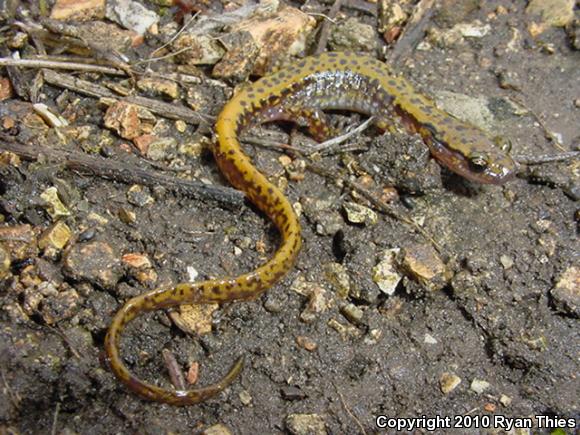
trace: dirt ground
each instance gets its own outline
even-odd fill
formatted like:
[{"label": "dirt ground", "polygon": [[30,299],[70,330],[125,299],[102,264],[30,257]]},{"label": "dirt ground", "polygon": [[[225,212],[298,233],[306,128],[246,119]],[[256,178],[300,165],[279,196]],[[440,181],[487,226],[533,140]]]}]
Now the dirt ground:
[{"label": "dirt ground", "polygon": [[[219,378],[240,354],[246,356],[244,372],[226,391],[203,404],[182,408],[147,402],[128,392],[109,371],[103,356],[103,342],[110,319],[126,299],[156,285],[186,281],[193,267],[201,278],[229,276],[254,268],[273,253],[279,237],[271,223],[248,203],[233,208],[150,185],[133,197],[130,185],[63,168],[62,162],[45,159],[2,162],[1,182],[3,227],[27,226],[37,235],[56,222],[39,196],[53,185],[69,193],[69,215],[62,218],[73,234],[64,250],[51,254],[34,248],[14,260],[0,290],[0,432],[30,434],[186,434],[227,430],[212,425],[222,424],[235,434],[314,433],[351,434],[395,432],[375,426],[376,416],[415,418],[448,417],[469,426],[455,433],[507,433],[500,428],[476,428],[475,422],[497,417],[580,419],[580,349],[578,300],[579,243],[579,159],[523,167],[518,177],[504,186],[479,186],[460,179],[430,161],[419,139],[370,129],[354,140],[369,149],[324,157],[318,163],[341,177],[362,180],[365,175],[376,193],[391,186],[398,190],[393,207],[414,219],[441,249],[437,254],[429,240],[408,225],[381,212],[337,182],[304,169],[287,183],[286,195],[300,206],[304,245],[295,268],[279,283],[256,301],[229,304],[212,313],[213,332],[199,337],[183,332],[163,310],[144,315],[129,326],[122,345],[126,364],[150,382],[171,386],[161,352],[168,348],[185,371],[194,360],[200,364],[200,386]],[[484,98],[492,116],[492,128],[511,141],[514,156],[537,156],[577,149],[580,142],[580,56],[563,28],[552,28],[533,38],[529,33],[530,18],[521,4],[505,1],[487,1],[472,9],[438,7],[429,26],[444,32],[459,22],[490,26],[486,36],[415,49],[401,56],[397,67],[420,91],[439,99],[446,92]],[[393,295],[383,294],[373,280],[373,269],[387,250],[396,248],[406,252],[426,252],[445,264],[445,282],[433,290],[404,275]],[[76,125],[93,125],[97,136],[103,128],[103,110],[94,99],[45,84],[42,91],[44,101],[79,98]],[[110,247],[115,264],[102,267],[113,276],[75,279],[74,251],[82,258],[85,246]],[[208,151],[178,157],[189,176],[227,187]],[[157,170],[134,151],[126,151],[120,138],[113,136],[100,158]],[[285,173],[277,151],[245,145],[258,167],[271,176]],[[145,285],[119,259],[129,252],[147,256],[158,279]],[[22,124],[12,137],[32,145],[57,143],[59,135]],[[376,213],[376,222],[353,223],[344,208],[353,201]],[[24,99],[16,97],[1,103],[1,117],[13,116]],[[372,17],[345,7],[342,13],[372,24]],[[172,131],[178,143],[191,139],[195,129],[189,126],[183,133]],[[178,175],[180,168],[163,163],[169,174]],[[562,148],[548,138],[547,130],[561,140]],[[86,151],[73,142],[68,150]],[[305,296],[300,284],[316,293]],[[341,113],[347,121],[359,119]]]}]

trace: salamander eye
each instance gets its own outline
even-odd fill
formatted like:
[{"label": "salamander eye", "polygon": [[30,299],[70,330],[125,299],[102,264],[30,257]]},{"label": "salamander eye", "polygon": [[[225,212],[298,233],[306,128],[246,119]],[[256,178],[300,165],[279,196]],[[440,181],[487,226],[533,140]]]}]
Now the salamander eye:
[{"label": "salamander eye", "polygon": [[511,152],[512,148],[512,144],[511,140],[508,139],[501,136],[497,136],[493,138],[493,140],[494,144],[498,147],[504,152],[508,154]]},{"label": "salamander eye", "polygon": [[488,168],[489,165],[488,160],[486,156],[482,154],[473,154],[469,156],[469,164],[472,170],[479,172],[481,172]]}]

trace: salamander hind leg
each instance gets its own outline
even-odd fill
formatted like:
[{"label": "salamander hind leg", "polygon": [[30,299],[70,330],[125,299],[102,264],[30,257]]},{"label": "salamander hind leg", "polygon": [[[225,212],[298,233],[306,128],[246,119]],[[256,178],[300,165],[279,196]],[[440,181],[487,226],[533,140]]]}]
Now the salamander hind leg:
[{"label": "salamander hind leg", "polygon": [[290,121],[295,123],[301,127],[305,127],[316,141],[322,142],[332,137],[335,133],[330,126],[326,115],[322,110],[313,108],[293,107],[286,107],[276,106],[263,111],[258,118],[260,123],[279,121]]}]

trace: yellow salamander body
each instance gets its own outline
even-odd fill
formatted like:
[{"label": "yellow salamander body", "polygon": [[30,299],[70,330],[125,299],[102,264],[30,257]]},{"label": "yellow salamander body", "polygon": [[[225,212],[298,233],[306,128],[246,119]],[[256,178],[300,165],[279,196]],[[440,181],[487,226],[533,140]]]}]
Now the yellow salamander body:
[{"label": "yellow salamander body", "polygon": [[416,93],[407,81],[393,74],[387,66],[373,58],[347,53],[327,53],[318,56],[306,58],[287,68],[261,79],[239,92],[228,102],[219,116],[216,125],[217,142],[214,151],[218,166],[233,186],[243,191],[252,202],[274,222],[281,235],[281,244],[271,259],[253,271],[235,278],[227,278],[196,283],[181,283],[172,288],[155,290],[129,300],[114,317],[105,340],[105,346],[112,372],[134,392],[147,399],[178,405],[187,405],[200,402],[220,392],[236,378],[243,365],[242,359],[238,360],[227,375],[217,383],[203,388],[182,391],[161,388],[141,380],[130,372],[124,364],[119,353],[120,336],[126,324],[142,313],[184,304],[220,303],[255,298],[275,283],[292,268],[301,246],[300,223],[288,199],[256,169],[241,149],[237,134],[250,123],[280,120],[293,120],[307,125],[311,133],[318,139],[326,138],[329,132],[322,111],[328,109],[351,110],[374,116],[380,126],[388,125],[394,119],[409,130],[418,132],[429,147],[433,156],[443,165],[467,179],[484,183],[501,184],[515,175],[515,164],[509,156],[499,149],[478,129],[455,118],[437,108],[428,98]]}]

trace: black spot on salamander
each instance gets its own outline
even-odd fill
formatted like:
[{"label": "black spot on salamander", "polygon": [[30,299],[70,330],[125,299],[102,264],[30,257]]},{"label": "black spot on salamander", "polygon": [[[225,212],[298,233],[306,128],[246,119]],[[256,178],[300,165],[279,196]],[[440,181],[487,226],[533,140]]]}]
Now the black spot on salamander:
[{"label": "black spot on salamander", "polygon": [[304,60],[302,60],[302,61],[298,63],[298,65],[301,69],[302,68],[306,65],[306,61]]},{"label": "black spot on salamander", "polygon": [[248,102],[246,100],[242,100],[241,99],[240,104],[242,107],[246,107],[248,106]]},{"label": "black spot on salamander", "polygon": [[333,58],[338,56],[338,53],[336,52],[330,52],[326,54],[328,55],[326,56]]},{"label": "black spot on salamander", "polygon": [[397,85],[398,85],[396,81],[392,79],[391,79],[389,80],[388,81],[388,85],[395,87],[397,87]]},{"label": "black spot on salamander", "polygon": [[347,60],[345,59],[340,59],[339,62],[341,65],[345,65],[347,62]]},{"label": "black spot on salamander", "polygon": [[265,88],[261,87],[260,87],[255,90],[259,93],[263,93],[265,92]]},{"label": "black spot on salamander", "polygon": [[410,100],[411,103],[417,105],[421,104],[421,100],[420,99],[416,97],[412,97]]},{"label": "black spot on salamander", "polygon": [[456,131],[465,131],[466,129],[463,125],[459,124],[454,127]]},{"label": "black spot on salamander", "polygon": [[219,295],[221,292],[221,290],[219,286],[213,286],[211,290],[213,294]]},{"label": "black spot on salamander", "polygon": [[253,92],[248,92],[247,96],[249,97],[247,98],[253,99],[257,98],[256,97],[255,93]]}]

